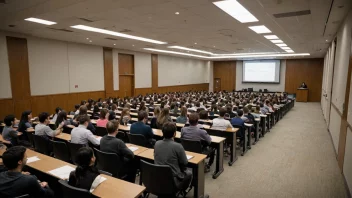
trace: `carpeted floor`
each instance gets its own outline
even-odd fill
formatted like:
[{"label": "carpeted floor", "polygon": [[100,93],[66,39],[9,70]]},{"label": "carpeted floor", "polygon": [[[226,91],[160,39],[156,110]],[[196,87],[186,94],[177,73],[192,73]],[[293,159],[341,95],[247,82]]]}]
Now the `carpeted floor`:
[{"label": "carpeted floor", "polygon": [[[319,103],[296,103],[294,108],[279,122],[271,129],[271,131],[247,152],[245,156],[239,156],[239,159],[230,167],[224,162],[224,172],[215,180],[212,178],[210,173],[206,174],[205,185],[205,192],[212,198],[228,198],[232,197],[241,198],[271,198],[275,197],[300,198],[304,197],[315,198],[340,198],[347,197],[346,189],[335,158],[335,152],[329,135],[326,126]],[[194,191],[190,191],[187,197],[192,197]],[[227,158],[223,159],[227,162]]]}]

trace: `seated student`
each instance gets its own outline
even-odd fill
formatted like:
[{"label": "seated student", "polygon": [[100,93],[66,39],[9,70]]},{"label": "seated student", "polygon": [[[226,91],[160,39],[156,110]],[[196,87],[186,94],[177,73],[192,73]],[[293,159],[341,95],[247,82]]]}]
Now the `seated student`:
[{"label": "seated student", "polygon": [[160,129],[162,128],[163,124],[167,122],[171,122],[172,120],[169,114],[169,109],[165,107],[166,108],[163,108],[160,114],[157,119],[157,128]]},{"label": "seated student", "polygon": [[192,172],[187,169],[188,160],[184,149],[182,145],[173,141],[176,134],[176,124],[171,122],[167,122],[163,125],[162,130],[164,139],[156,142],[154,149],[154,163],[158,165],[166,165],[170,166],[173,173],[174,178],[173,178],[175,182],[178,189],[185,191],[189,187],[191,180],[192,176]]},{"label": "seated student", "polygon": [[39,121],[40,123],[35,126],[35,135],[38,135],[43,137],[47,139],[49,139],[49,137],[54,137],[58,135],[62,132],[63,128],[63,124],[62,126],[61,122],[55,131],[53,130],[48,126],[47,126],[50,122],[50,118],[49,120],[50,115],[48,113],[44,112],[40,113],[38,117],[39,117]]},{"label": "seated student", "polygon": [[270,112],[274,112],[269,106],[270,103],[269,100],[265,100],[264,107],[267,111],[267,112],[272,113]]},{"label": "seated student", "polygon": [[265,108],[263,103],[260,103],[260,110],[261,114],[267,115],[266,114],[270,112]]},{"label": "seated student", "polygon": [[127,123],[131,120],[130,111],[128,108],[124,108],[122,112],[121,111],[120,124],[123,125],[127,125]]},{"label": "seated student", "polygon": [[87,190],[92,191],[99,185],[99,182],[101,178],[100,174],[98,170],[94,165],[95,165],[96,158],[95,158],[93,150],[89,147],[81,147],[76,154],[75,163],[77,165],[76,170],[71,172],[69,178],[68,184],[75,187]]},{"label": "seated student", "polygon": [[243,118],[242,120],[243,114],[243,110],[238,110],[237,112],[237,116],[231,119],[231,124],[233,125],[242,126],[244,127],[245,120]]},{"label": "seated student", "polygon": [[[88,111],[87,107],[84,105],[82,105],[79,110],[79,114],[77,115],[75,115],[74,119],[77,119],[78,116],[83,115],[88,115],[87,111]],[[90,130],[94,135],[95,131],[95,128],[91,122],[89,121],[87,129]],[[77,123],[76,126],[78,126]]]},{"label": "seated student", "polygon": [[31,122],[32,116],[32,112],[29,110],[27,110],[22,113],[20,122],[18,126],[18,131],[23,133],[24,135],[20,137],[24,140],[28,140],[27,131],[28,128],[33,128]]},{"label": "seated student", "polygon": [[79,110],[80,106],[81,105],[77,104],[73,107],[75,107],[75,110],[70,112],[70,115],[74,115],[79,113]]},{"label": "seated student", "polygon": [[[189,122],[190,126],[188,127],[183,127],[181,130],[181,138],[183,139],[197,141],[203,141],[210,145],[212,140],[208,133],[204,130],[197,127],[199,118],[199,116],[197,113],[193,113],[189,115]],[[210,171],[210,168],[214,161],[215,153],[216,152],[212,152],[210,155],[210,157],[209,161],[206,165],[206,167],[205,171],[208,172]],[[206,152],[210,149],[206,146],[201,149],[205,152]]]},{"label": "seated student", "polygon": [[151,128],[157,128],[157,118],[160,114],[160,106],[159,108],[158,106],[154,108],[154,112],[153,117],[151,120],[150,124]]},{"label": "seated student", "polygon": [[0,173],[0,197],[16,197],[28,194],[29,196],[34,197],[53,197],[54,193],[48,186],[47,182],[39,182],[35,175],[29,175],[31,174],[21,171],[26,164],[27,159],[26,148],[22,146],[15,146],[8,149],[2,156],[4,164],[8,170]]},{"label": "seated student", "polygon": [[7,141],[11,142],[12,145],[15,146],[18,144],[18,136],[22,135],[22,133],[21,132],[17,132],[16,129],[13,128],[13,126],[15,123],[15,116],[13,115],[9,115],[4,118],[5,125],[2,132],[3,139]]},{"label": "seated student", "polygon": [[115,111],[111,110],[109,111],[109,115],[108,119],[109,121],[114,120],[116,119],[116,115]]},{"label": "seated student", "polygon": [[232,126],[229,120],[224,119],[225,114],[227,113],[227,109],[225,108],[221,108],[219,112],[219,117],[214,119],[213,120],[212,129],[225,130],[228,128],[232,128]]},{"label": "seated student", "polygon": [[[249,111],[248,107],[244,107],[243,110],[243,114],[242,118],[246,123],[250,123],[253,124],[254,122],[254,117]],[[246,118],[248,119],[245,119]]]},{"label": "seated student", "polygon": [[97,121],[96,125],[98,126],[96,127],[102,127],[106,128],[106,124],[108,123],[109,113],[107,109],[102,109],[100,112],[100,117]]},{"label": "seated student", "polygon": [[154,134],[153,133],[152,129],[147,125],[146,124],[148,120],[148,116],[147,112],[143,111],[139,111],[138,114],[138,122],[133,123],[130,128],[130,134],[140,134],[144,136],[152,147],[155,143],[155,139],[153,139]]},{"label": "seated student", "polygon": [[260,111],[260,107],[258,104],[255,108],[254,112],[252,113],[251,113],[254,117],[255,118],[260,118],[260,113],[261,115]]},{"label": "seated student", "polygon": [[177,117],[176,122],[177,123],[179,123],[186,124],[188,119],[187,116],[187,108],[183,106],[182,108],[181,106],[181,112],[180,116]]},{"label": "seated student", "polygon": [[79,123],[79,126],[72,129],[71,134],[71,143],[78,144],[83,144],[88,145],[88,142],[90,142],[94,145],[99,145],[100,143],[100,141],[95,137],[91,131],[87,129],[87,127],[90,121],[89,117],[86,115],[80,115],[77,119]]},{"label": "seated student", "polygon": [[60,124],[64,125],[62,126],[72,125],[73,123],[72,119],[67,119],[67,115],[66,111],[62,110],[59,114],[55,123],[55,126],[58,127],[59,127]]},{"label": "seated student", "polygon": [[204,110],[203,110],[199,112],[199,119],[204,120],[209,120],[208,111]]},{"label": "seated student", "polygon": [[63,110],[59,107],[58,107],[55,109],[55,113],[52,119],[52,122],[56,122],[56,121],[58,114]]},{"label": "seated student", "polygon": [[226,106],[227,113],[228,113],[230,118],[232,118],[236,116],[236,112],[235,114],[232,110],[232,108],[233,110],[232,105],[228,104]]},{"label": "seated student", "polygon": [[115,120],[111,121],[109,121],[106,126],[109,135],[105,135],[101,140],[100,150],[104,152],[113,153],[115,153],[122,158],[123,162],[123,167],[121,173],[122,175],[127,174],[127,176],[126,180],[133,183],[135,182],[136,175],[137,165],[136,161],[134,159],[134,155],[132,151],[127,147],[123,141],[115,137],[118,133],[119,122]]},{"label": "seated student", "polygon": [[211,109],[209,113],[211,116],[214,116],[214,114],[218,114],[219,113],[217,109],[217,105],[216,104],[212,104]]}]

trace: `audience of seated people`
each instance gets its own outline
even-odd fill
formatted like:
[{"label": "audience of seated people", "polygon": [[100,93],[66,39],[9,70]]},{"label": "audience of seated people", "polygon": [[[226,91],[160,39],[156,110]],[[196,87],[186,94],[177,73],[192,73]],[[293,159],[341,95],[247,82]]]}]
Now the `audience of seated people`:
[{"label": "audience of seated people", "polygon": [[15,116],[13,115],[9,115],[5,117],[4,121],[5,125],[2,132],[3,139],[9,142],[14,146],[18,145],[18,137],[23,134],[22,133],[17,131],[13,126],[15,123]]},{"label": "audience of seated people", "polygon": [[136,134],[143,135],[146,139],[148,142],[149,146],[153,147],[155,143],[155,139],[153,139],[154,134],[151,127],[147,125],[146,124],[148,120],[148,113],[144,111],[139,111],[138,114],[138,122],[133,123],[130,128],[130,134]]},{"label": "audience of seated people", "polygon": [[56,130],[51,129],[48,125],[50,122],[50,116],[48,113],[44,112],[43,112],[39,114],[39,121],[40,123],[35,126],[35,135],[41,136],[48,140],[58,135],[62,132],[63,128],[63,124],[60,123]]},{"label": "audience of seated people", "polygon": [[78,127],[73,128],[71,132],[71,143],[78,144],[83,144],[88,145],[88,142],[92,143],[94,145],[99,145],[100,143],[100,141],[95,137],[91,131],[87,129],[88,126],[90,122],[90,118],[86,115],[81,115],[77,117],[77,119],[79,123]]},{"label": "audience of seated people", "polygon": [[23,135],[21,137],[22,140],[28,140],[27,130],[28,128],[32,128],[32,120],[31,122],[32,116],[32,111],[28,110],[22,113],[20,121],[18,127],[17,131],[23,133]]}]

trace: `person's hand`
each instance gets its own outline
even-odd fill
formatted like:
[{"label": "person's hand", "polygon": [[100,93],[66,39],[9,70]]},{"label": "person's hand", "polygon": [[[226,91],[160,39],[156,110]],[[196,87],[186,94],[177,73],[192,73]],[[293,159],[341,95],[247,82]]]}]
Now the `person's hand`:
[{"label": "person's hand", "polygon": [[30,173],[28,172],[22,171],[22,174],[25,175],[30,175]]},{"label": "person's hand", "polygon": [[41,182],[40,184],[42,188],[43,186],[43,188],[48,186],[48,183],[46,182]]},{"label": "person's hand", "polygon": [[22,132],[17,132],[18,137],[19,136],[23,134]]}]

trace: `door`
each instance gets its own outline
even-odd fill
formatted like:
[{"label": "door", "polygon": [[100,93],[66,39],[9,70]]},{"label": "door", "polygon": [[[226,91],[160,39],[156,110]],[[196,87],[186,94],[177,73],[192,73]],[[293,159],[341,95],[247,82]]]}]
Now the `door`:
[{"label": "door", "polygon": [[120,92],[120,96],[124,97],[129,96],[129,97],[134,96],[134,55],[128,54],[118,54],[119,72],[119,82]]},{"label": "door", "polygon": [[215,78],[214,81],[214,92],[218,92],[221,91],[221,79],[219,78]]},{"label": "door", "polygon": [[134,76],[124,75],[120,75],[120,84],[121,82],[120,87],[121,94],[119,94],[123,97],[127,97],[126,96],[130,97],[134,95]]}]

